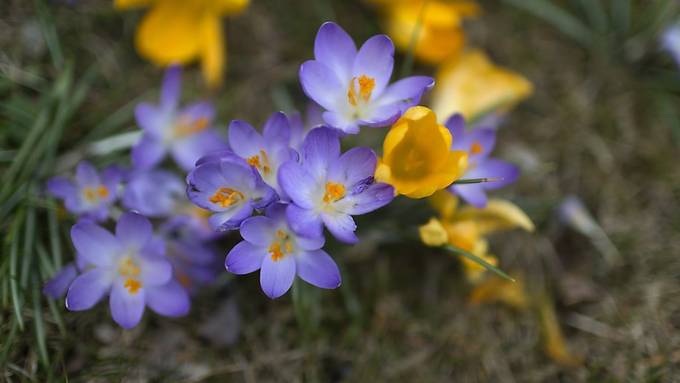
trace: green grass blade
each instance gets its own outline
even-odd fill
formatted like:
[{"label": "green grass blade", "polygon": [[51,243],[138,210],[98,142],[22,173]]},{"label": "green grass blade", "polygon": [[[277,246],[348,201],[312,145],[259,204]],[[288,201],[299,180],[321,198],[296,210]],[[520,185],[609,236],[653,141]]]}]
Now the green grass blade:
[{"label": "green grass blade", "polygon": [[33,310],[36,340],[38,346],[38,350],[41,362],[43,363],[44,368],[49,369],[50,363],[46,343],[46,337],[41,302],[39,283],[38,279],[34,277],[33,282],[32,294],[33,304]]},{"label": "green grass blade", "polygon": [[515,282],[515,279],[514,279],[498,268],[496,266],[492,265],[483,259],[467,251],[457,247],[450,245],[445,245],[444,248],[449,251],[456,254],[467,258],[479,264],[488,270],[509,281]]},{"label": "green grass blade", "polygon": [[[608,28],[608,18],[602,3],[602,0],[578,0],[581,7],[585,12],[590,24],[593,28],[599,32],[605,32]],[[620,0],[613,0],[618,1]]]},{"label": "green grass blade", "polygon": [[630,29],[631,15],[631,0],[611,0],[612,17],[615,28],[623,35],[628,34]]},{"label": "green grass blade", "polygon": [[64,58],[63,53],[56,29],[55,27],[53,18],[43,0],[36,0],[35,5],[39,21],[44,39],[49,51],[54,68],[61,69],[64,65]]},{"label": "green grass blade", "polygon": [[19,238],[18,239],[19,228],[23,222],[23,214],[19,213],[15,217],[10,235],[7,238],[9,243],[10,249],[9,279],[11,299],[15,318],[20,330],[23,331],[23,322],[22,309],[24,301],[19,291],[17,270],[18,266]]},{"label": "green grass blade", "polygon": [[401,77],[405,77],[411,74],[414,63],[415,50],[418,42],[422,27],[423,20],[428,2],[428,0],[424,0],[422,4],[419,12],[417,21],[412,33],[408,48],[405,59],[402,65],[400,72]]}]

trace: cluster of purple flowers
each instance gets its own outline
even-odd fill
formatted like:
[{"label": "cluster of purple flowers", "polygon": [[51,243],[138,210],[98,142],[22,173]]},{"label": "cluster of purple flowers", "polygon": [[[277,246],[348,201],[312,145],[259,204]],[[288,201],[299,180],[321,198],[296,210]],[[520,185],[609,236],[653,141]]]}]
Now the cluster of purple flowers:
[{"label": "cluster of purple flowers", "polygon": [[[79,163],[74,179],[58,177],[49,181],[48,192],[64,200],[66,209],[81,219],[70,231],[77,257],[46,285],[45,293],[55,298],[66,294],[66,307],[71,310],[89,309],[108,294],[113,319],[127,329],[139,323],[146,305],[161,315],[178,316],[189,311],[189,294],[215,278],[215,258],[210,241],[222,232],[238,230],[243,240],[226,254],[225,269],[235,274],[245,274],[260,270],[260,287],[269,298],[278,298],[290,289],[296,276],[315,286],[327,289],[337,288],[342,282],[337,264],[323,249],[325,242],[324,227],[338,242],[357,244],[355,216],[371,212],[391,202],[395,195],[394,187],[374,180],[378,158],[371,148],[357,147],[341,152],[341,139],[347,134],[357,134],[360,127],[385,127],[395,122],[407,108],[415,105],[434,82],[430,77],[414,76],[389,84],[393,66],[394,45],[385,34],[371,37],[358,50],[349,35],[334,23],[324,23],[315,38],[314,59],[303,63],[299,73],[303,91],[315,103],[305,124],[299,114],[273,113],[259,132],[246,121],[232,120],[225,139],[214,128],[215,109],[206,101],[180,108],[181,69],[177,66],[167,69],[158,105],[141,103],[134,114],[143,134],[131,153],[132,169],[106,168],[100,175],[90,163]],[[453,185],[450,189],[476,206],[486,203],[484,190],[512,182],[518,173],[513,166],[487,157],[495,142],[494,130],[482,129],[466,132],[460,115],[452,117],[447,124],[454,137],[453,149],[471,152],[468,177],[502,177],[505,182],[485,185]],[[158,168],[168,154],[187,174],[185,183],[169,168]],[[114,234],[101,226],[110,218],[117,218]],[[150,219],[160,222],[155,234]],[[204,213],[197,213],[186,198]]]}]

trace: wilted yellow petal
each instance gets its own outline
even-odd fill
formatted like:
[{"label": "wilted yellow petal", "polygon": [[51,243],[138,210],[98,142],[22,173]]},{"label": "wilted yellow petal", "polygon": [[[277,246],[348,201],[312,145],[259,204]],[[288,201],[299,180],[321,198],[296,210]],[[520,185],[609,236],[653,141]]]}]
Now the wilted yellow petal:
[{"label": "wilted yellow petal", "polygon": [[221,83],[224,69],[225,58],[224,47],[224,41],[220,18],[214,15],[205,15],[201,28],[202,35],[201,64],[202,72],[207,84],[213,87]]},{"label": "wilted yellow petal", "polygon": [[490,199],[485,208],[476,208],[471,206],[467,206],[461,209],[455,216],[455,220],[465,220],[474,221],[477,225],[482,235],[491,232],[516,228],[522,228],[530,232],[534,230],[534,225],[530,218],[518,207],[509,201],[497,199]]},{"label": "wilted yellow petal", "polygon": [[557,318],[553,304],[547,297],[543,297],[539,303],[540,318],[544,344],[544,348],[547,355],[552,359],[558,363],[570,367],[576,367],[582,365],[582,359],[572,354],[568,349],[559,324]]},{"label": "wilted yellow petal", "polygon": [[118,10],[123,10],[135,8],[144,7],[152,4],[154,0],[114,0],[114,8]]},{"label": "wilted yellow petal", "polygon": [[525,290],[522,277],[516,277],[514,282],[495,276],[489,275],[486,279],[477,285],[472,291],[469,298],[470,303],[474,304],[493,303],[503,303],[517,309],[525,309],[529,307],[529,298]]},{"label": "wilted yellow petal", "polygon": [[431,218],[428,223],[419,227],[419,231],[420,237],[423,243],[428,246],[437,247],[442,246],[448,242],[448,235],[446,230],[440,221],[435,218]]},{"label": "wilted yellow petal", "polygon": [[462,54],[457,59],[453,59],[443,64],[438,71],[432,101],[433,109],[440,118],[444,119],[455,113],[461,113],[468,120],[474,120],[489,112],[502,112],[506,111],[530,95],[533,90],[532,84],[521,75],[495,65],[489,59],[482,51],[474,50]]},{"label": "wilted yellow petal", "polygon": [[203,18],[203,10],[191,1],[166,0],[157,2],[144,17],[136,33],[136,45],[140,54],[155,63],[163,66],[175,63],[186,63],[195,59],[200,54],[202,33],[200,33],[201,22]]}]

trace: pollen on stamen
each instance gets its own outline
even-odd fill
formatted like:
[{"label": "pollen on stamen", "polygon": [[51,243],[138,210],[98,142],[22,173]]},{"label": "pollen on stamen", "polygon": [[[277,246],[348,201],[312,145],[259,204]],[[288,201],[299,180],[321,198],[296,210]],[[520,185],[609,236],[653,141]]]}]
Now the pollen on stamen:
[{"label": "pollen on stamen", "polygon": [[131,278],[127,278],[124,283],[124,288],[126,288],[130,294],[134,294],[138,293],[139,289],[141,289],[143,285],[139,280]]},{"label": "pollen on stamen", "polygon": [[271,170],[271,169],[267,153],[263,150],[260,150],[258,154],[250,157],[246,160],[248,164],[258,169],[261,173],[268,174]]},{"label": "pollen on stamen", "polygon": [[323,198],[323,203],[328,203],[337,201],[345,197],[346,191],[345,186],[339,183],[327,182],[325,186],[325,192]]},{"label": "pollen on stamen", "polygon": [[192,120],[185,117],[184,118],[180,118],[179,122],[175,125],[174,133],[176,137],[181,137],[186,136],[200,132],[208,128],[209,126],[209,121],[206,117],[201,117],[197,119]]},{"label": "pollen on stamen", "polygon": [[229,207],[241,201],[245,198],[244,194],[238,190],[226,187],[220,187],[209,199],[209,201],[214,204],[218,205],[224,208]]},{"label": "pollen on stamen", "polygon": [[470,151],[471,154],[478,154],[482,152],[483,151],[483,147],[482,146],[479,142],[475,141],[471,146]]},{"label": "pollen on stamen", "polygon": [[[358,102],[358,96],[364,102],[368,102],[375,87],[375,79],[366,75],[362,75],[358,77],[353,77],[350,82],[347,93],[348,101],[352,106],[357,106]],[[358,83],[359,91],[357,96],[356,83]]]}]

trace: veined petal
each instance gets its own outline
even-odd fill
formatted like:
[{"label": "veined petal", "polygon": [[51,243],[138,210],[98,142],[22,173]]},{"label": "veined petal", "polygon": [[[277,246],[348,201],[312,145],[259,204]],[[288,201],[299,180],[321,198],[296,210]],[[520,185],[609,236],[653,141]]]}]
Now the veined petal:
[{"label": "veined petal", "polygon": [[288,146],[291,138],[291,129],[289,121],[285,114],[281,112],[277,112],[272,114],[263,127],[263,137],[271,146],[271,143],[279,143]]},{"label": "veined petal", "polygon": [[278,223],[274,220],[265,216],[256,216],[248,219],[243,222],[240,229],[240,233],[243,238],[251,244],[265,247],[269,246],[273,239]]},{"label": "veined petal", "polygon": [[318,61],[311,60],[302,64],[299,71],[299,76],[303,90],[307,96],[327,110],[336,110],[340,99],[346,98],[345,91],[347,84],[341,84],[333,71],[324,64]]},{"label": "veined petal", "polygon": [[224,231],[238,229],[243,220],[251,216],[253,212],[253,208],[250,202],[241,205],[237,205],[227,210],[213,214],[209,219],[209,223],[214,230],[220,231]]},{"label": "veined petal", "polygon": [[423,94],[434,86],[434,79],[427,76],[412,76],[400,80],[388,86],[377,101],[378,105],[389,105],[394,104],[398,105],[402,113],[406,111],[409,107],[414,106],[418,104]]},{"label": "veined petal", "polygon": [[337,265],[333,259],[323,250],[316,250],[304,252],[295,257],[297,272],[301,279],[317,287],[328,289],[333,289],[339,287],[341,283],[341,276]]},{"label": "veined petal", "polygon": [[233,120],[229,126],[229,143],[233,151],[239,156],[246,159],[254,155],[259,155],[261,150],[265,148],[264,138],[258,133],[252,125],[244,121],[238,120]]},{"label": "veined petal", "polygon": [[125,281],[122,278],[114,282],[111,293],[110,302],[110,309],[112,317],[117,324],[126,329],[130,329],[136,326],[142,318],[145,306],[145,289],[142,287],[132,293],[124,286]]},{"label": "veined petal", "polygon": [[227,271],[239,275],[248,274],[257,270],[261,267],[263,260],[267,255],[267,247],[257,246],[246,241],[242,241],[232,248],[225,259],[225,267]]},{"label": "veined petal", "polygon": [[296,274],[296,263],[294,257],[287,256],[275,261],[270,256],[265,256],[263,260],[260,275],[260,283],[263,291],[269,298],[274,299],[280,297],[288,291],[292,285]]},{"label": "veined petal", "polygon": [[359,126],[356,121],[348,119],[345,115],[336,112],[326,111],[328,112],[323,112],[322,117],[325,122],[331,127],[340,130],[345,133],[350,134],[356,134],[360,132]]},{"label": "veined petal", "polygon": [[357,237],[354,233],[357,227],[354,221],[350,215],[341,213],[337,213],[329,214],[323,213],[321,217],[324,223],[327,228],[335,238],[342,242],[350,244],[354,244],[359,241]]},{"label": "veined petal", "polygon": [[301,159],[304,166],[318,182],[320,180],[325,181],[325,177],[332,162],[336,161],[340,155],[340,144],[338,134],[334,130],[324,127],[318,127],[309,132],[303,143],[301,154]]},{"label": "veined petal", "polygon": [[361,181],[373,177],[377,161],[377,158],[373,150],[367,147],[355,147],[342,154],[338,161],[331,163],[328,178],[331,180],[342,183],[349,187]]},{"label": "veined petal", "polygon": [[350,215],[361,215],[378,209],[386,205],[392,201],[395,195],[395,189],[390,185],[382,183],[374,183],[360,193],[346,197],[347,203],[347,208],[344,209],[343,212]]},{"label": "veined petal", "polygon": [[318,183],[312,175],[308,173],[306,169],[301,165],[292,161],[288,161],[279,168],[278,179],[279,185],[293,202],[302,208],[311,209],[314,205],[314,198],[318,187]]},{"label": "veined petal", "polygon": [[353,66],[352,72],[354,77],[359,77],[364,75],[375,80],[375,86],[373,89],[372,98],[376,98],[380,96],[387,85],[392,74],[394,59],[394,46],[391,40],[385,35],[376,35],[367,40],[358,51]]},{"label": "veined petal", "polygon": [[341,27],[334,23],[330,22],[326,22],[320,28],[316,36],[314,47],[314,51],[315,59],[324,64],[335,73],[337,80],[341,83],[350,79],[352,75],[352,69],[357,50],[353,40]]},{"label": "veined petal", "polygon": [[323,238],[323,224],[320,215],[312,209],[306,209],[293,204],[289,204],[286,210],[286,213],[288,224],[295,233],[303,237],[310,238]]}]

